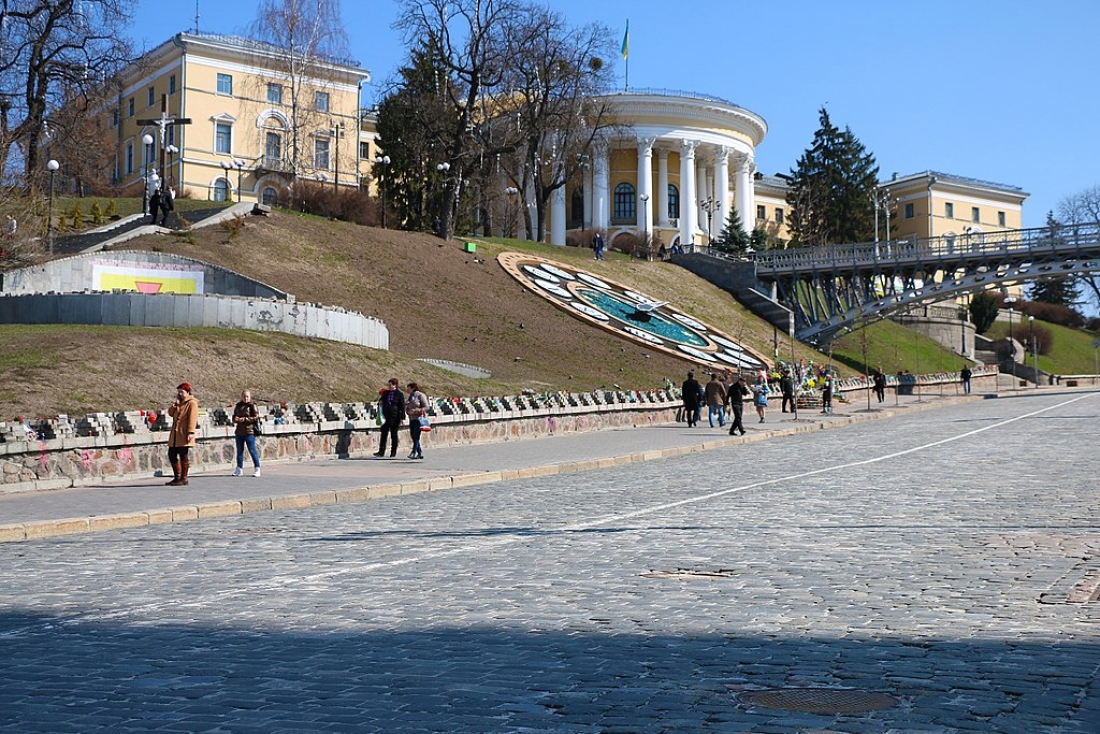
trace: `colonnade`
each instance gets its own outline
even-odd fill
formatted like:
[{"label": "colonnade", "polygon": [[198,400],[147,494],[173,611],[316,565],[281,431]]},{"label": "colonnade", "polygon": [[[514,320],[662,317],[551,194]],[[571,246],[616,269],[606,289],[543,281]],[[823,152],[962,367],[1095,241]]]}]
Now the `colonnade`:
[{"label": "colonnade", "polygon": [[[654,232],[677,233],[681,244],[695,243],[697,236],[702,235],[709,241],[720,234],[729,216],[731,204],[736,210],[747,233],[755,219],[753,186],[754,162],[751,154],[729,145],[706,143],[699,140],[652,137],[637,138],[637,173],[634,181],[636,200],[636,229],[651,236]],[[613,194],[611,176],[611,145],[603,144],[595,148],[591,166],[586,168],[583,182],[584,200],[584,229],[609,230],[623,226],[622,222],[613,222]],[[550,244],[564,245],[566,240],[566,193],[564,187],[555,192],[550,203]],[[670,218],[669,161],[671,152],[679,154],[679,219]],[[731,193],[731,165],[735,167],[735,182]],[[654,157],[656,157],[656,192],[654,188]]]}]

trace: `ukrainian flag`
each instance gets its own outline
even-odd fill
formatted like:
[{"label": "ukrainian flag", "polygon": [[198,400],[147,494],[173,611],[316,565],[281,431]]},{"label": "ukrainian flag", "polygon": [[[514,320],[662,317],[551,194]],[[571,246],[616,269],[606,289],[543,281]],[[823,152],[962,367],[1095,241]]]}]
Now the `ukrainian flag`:
[{"label": "ukrainian flag", "polygon": [[621,51],[623,59],[626,60],[628,57],[629,45],[629,20],[627,20],[626,29],[622,43]]}]

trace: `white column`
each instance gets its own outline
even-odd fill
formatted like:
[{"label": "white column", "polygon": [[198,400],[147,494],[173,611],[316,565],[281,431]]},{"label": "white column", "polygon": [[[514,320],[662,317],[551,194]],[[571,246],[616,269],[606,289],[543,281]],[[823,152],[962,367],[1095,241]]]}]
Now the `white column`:
[{"label": "white column", "polygon": [[591,228],[593,219],[593,170],[591,165],[584,165],[582,168],[583,206],[583,215],[581,225],[582,230]]},{"label": "white column", "polygon": [[654,138],[647,138],[638,141],[638,182],[637,191],[638,196],[637,217],[637,228],[640,233],[647,233],[651,231],[653,197],[652,193],[652,157]]},{"label": "white column", "polygon": [[699,234],[705,234],[706,228],[706,212],[703,206],[704,200],[710,196],[708,179],[707,174],[707,168],[703,159],[697,156],[695,170],[696,192],[696,198],[695,207],[697,228],[696,239],[697,243],[703,241]]},{"label": "white column", "polygon": [[566,242],[566,204],[565,187],[561,186],[551,191],[550,204],[550,244],[564,246]]},{"label": "white column", "polygon": [[755,220],[753,182],[753,159],[746,154],[738,163],[736,190],[736,206],[743,225],[743,230],[747,233],[751,233]]},{"label": "white column", "polygon": [[729,172],[729,156],[732,150],[726,146],[721,146],[718,151],[715,177],[716,191],[716,197],[719,202],[719,208],[716,213],[719,222],[716,230],[717,234],[721,234],[729,217],[730,207]]},{"label": "white column", "polygon": [[661,227],[667,227],[669,224],[668,209],[668,190],[669,186],[668,175],[668,159],[669,151],[665,149],[658,149],[658,184],[656,210],[657,215],[656,220]]},{"label": "white column", "polygon": [[682,140],[680,153],[681,159],[680,171],[681,183],[681,208],[680,233],[681,245],[685,247],[692,244],[696,225],[696,212],[697,204],[695,170],[695,151],[698,141]]},{"label": "white column", "polygon": [[610,227],[609,204],[609,147],[605,145],[598,145],[594,151],[593,180],[593,209],[591,221],[591,226],[596,229],[606,230]]}]

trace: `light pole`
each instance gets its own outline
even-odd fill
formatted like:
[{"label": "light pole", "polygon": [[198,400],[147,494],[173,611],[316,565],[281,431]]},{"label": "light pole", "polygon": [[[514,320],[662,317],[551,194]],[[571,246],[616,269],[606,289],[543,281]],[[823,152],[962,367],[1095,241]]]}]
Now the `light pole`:
[{"label": "light pole", "polygon": [[1034,333],[1034,316],[1030,315],[1028,316],[1029,328],[1029,340],[1031,349],[1034,368],[1035,384],[1035,388],[1039,388],[1039,374],[1037,346]]},{"label": "light pole", "polygon": [[54,195],[54,176],[60,165],[58,161],[51,159],[47,162],[47,167],[50,172],[50,189],[49,204],[47,226],[49,253],[52,257],[54,250],[54,245],[52,221],[52,215]]},{"label": "light pole", "polygon": [[[441,177],[443,186],[443,206],[448,206],[448,202],[446,202],[447,186],[447,181],[448,173],[451,167],[449,163],[445,161],[436,165],[437,171]],[[444,237],[441,217],[437,214],[433,223],[433,231],[437,236]]]},{"label": "light pole", "polygon": [[701,205],[707,215],[707,224],[708,246],[709,248],[713,242],[712,227],[712,217],[714,212],[718,207],[718,202],[714,197],[709,197],[702,201]]},{"label": "light pole", "polygon": [[1012,382],[1013,390],[1016,389],[1015,363],[1016,363],[1015,356],[1016,352],[1015,345],[1013,327],[1013,304],[1018,300],[1012,296],[1008,296],[1003,299],[1003,303],[1009,304],[1009,338],[1010,356],[1011,364],[1010,373],[1012,377]]},{"label": "light pole", "polygon": [[376,164],[381,167],[381,172],[378,177],[379,181],[379,188],[382,200],[382,226],[385,230],[387,226],[386,213],[386,177],[385,173],[386,169],[391,162],[391,158],[387,155],[376,156],[373,160]]},{"label": "light pole", "polygon": [[638,197],[642,205],[642,217],[643,229],[642,234],[646,249],[648,260],[649,238],[649,223],[647,205],[650,198],[648,194],[642,194]]},{"label": "light pole", "polygon": [[179,152],[179,148],[171,143],[165,149],[168,157],[165,169],[163,172],[166,185],[169,181],[167,173],[167,169],[171,164],[171,157]]},{"label": "light pole", "polygon": [[504,193],[507,197],[505,203],[505,220],[507,223],[507,229],[501,232],[503,237],[519,237],[516,233],[516,222],[519,212],[519,208],[516,199],[519,192],[518,188],[513,186],[509,186],[504,189]]},{"label": "light pole", "polygon": [[142,141],[145,147],[146,161],[146,173],[144,182],[143,201],[143,214],[149,214],[149,208],[151,177],[150,169],[151,169],[152,154],[151,147],[155,141],[151,134],[147,133],[142,136]]},{"label": "light pole", "polygon": [[237,202],[241,203],[241,185],[244,162],[235,158],[232,162],[228,161],[222,161],[221,165],[226,172],[235,168],[237,171]]}]

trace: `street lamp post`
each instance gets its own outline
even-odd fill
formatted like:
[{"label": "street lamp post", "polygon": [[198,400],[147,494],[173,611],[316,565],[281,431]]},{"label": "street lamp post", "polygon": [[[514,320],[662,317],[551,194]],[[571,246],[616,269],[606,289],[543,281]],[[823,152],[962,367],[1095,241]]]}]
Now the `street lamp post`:
[{"label": "street lamp post", "polygon": [[517,236],[516,231],[516,222],[519,212],[519,208],[516,202],[516,198],[519,192],[518,188],[513,186],[509,186],[504,189],[504,193],[507,197],[505,201],[505,220],[507,223],[507,229],[501,232],[503,237],[512,237]]},{"label": "street lamp post", "polygon": [[235,158],[232,162],[228,161],[222,161],[221,165],[226,172],[235,168],[237,171],[237,202],[241,203],[241,190],[242,174],[244,162]]},{"label": "street lamp post", "polygon": [[54,194],[54,176],[60,165],[58,161],[51,159],[47,162],[47,167],[50,172],[50,188],[47,229],[49,253],[52,257],[54,250],[54,245],[52,221],[52,217]]},{"label": "street lamp post", "polygon": [[374,157],[374,162],[381,167],[381,172],[379,176],[379,189],[381,194],[382,204],[382,214],[381,219],[383,228],[387,228],[386,211],[386,177],[385,173],[389,164],[391,163],[391,158],[387,155],[382,155]]},{"label": "street lamp post", "polygon": [[162,173],[164,175],[165,183],[169,183],[168,171],[167,170],[171,163],[171,157],[179,152],[179,148],[171,143],[165,150],[168,156],[166,165]]},{"label": "street lamp post", "polygon": [[147,133],[142,136],[142,141],[145,147],[146,161],[146,173],[144,182],[143,201],[143,214],[148,214],[149,210],[151,175],[152,152],[151,147],[155,141],[151,134]]},{"label": "street lamp post", "polygon": [[647,205],[650,198],[648,194],[642,194],[638,197],[642,205],[642,217],[643,229],[642,234],[646,249],[648,260],[649,240],[649,221]]},{"label": "street lamp post", "polygon": [[713,240],[712,229],[712,221],[713,213],[717,210],[719,202],[714,197],[709,197],[701,202],[701,205],[707,215],[707,224],[708,246],[709,248]]},{"label": "street lamp post", "polygon": [[[442,203],[445,208],[450,204],[445,200],[447,192],[447,183],[448,173],[451,167],[450,163],[445,161],[437,164],[436,168],[442,179],[444,200]],[[437,213],[433,226],[433,232],[438,236],[444,237],[447,235],[443,231],[441,218]]]},{"label": "street lamp post", "polygon": [[1009,304],[1009,338],[1010,356],[1011,364],[1010,373],[1012,377],[1012,382],[1013,390],[1016,389],[1015,361],[1016,352],[1013,328],[1013,305],[1017,300],[1014,296],[1009,296],[1003,299],[1003,303]]},{"label": "street lamp post", "polygon": [[1035,383],[1035,387],[1038,388],[1039,384],[1039,378],[1040,374],[1038,364],[1038,360],[1037,345],[1034,333],[1034,316],[1030,315],[1028,316],[1029,328],[1029,339],[1034,369]]}]

